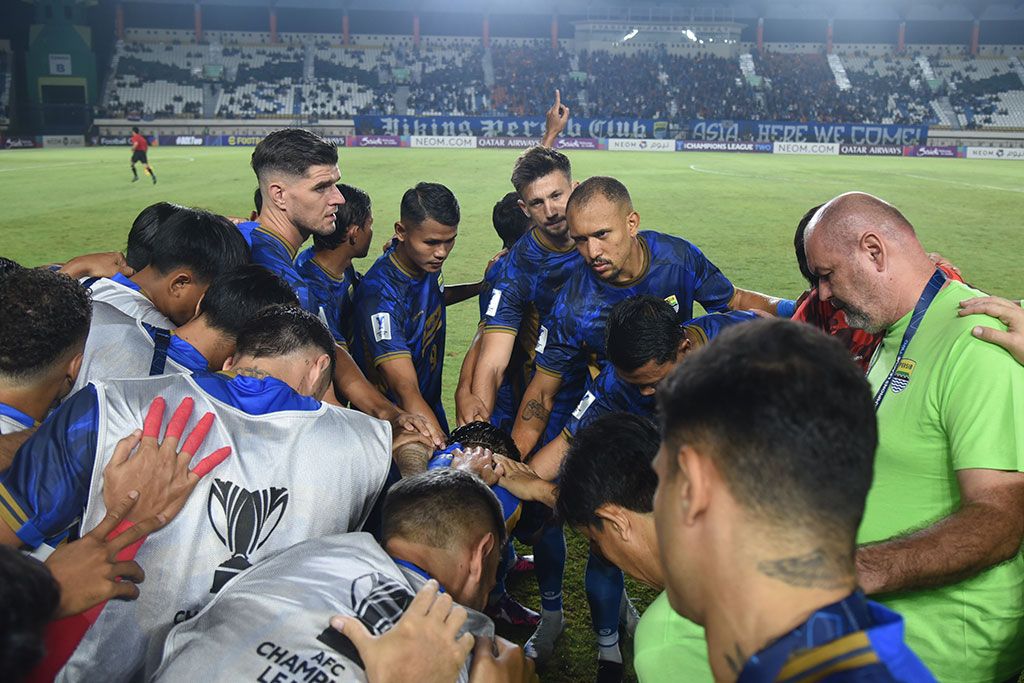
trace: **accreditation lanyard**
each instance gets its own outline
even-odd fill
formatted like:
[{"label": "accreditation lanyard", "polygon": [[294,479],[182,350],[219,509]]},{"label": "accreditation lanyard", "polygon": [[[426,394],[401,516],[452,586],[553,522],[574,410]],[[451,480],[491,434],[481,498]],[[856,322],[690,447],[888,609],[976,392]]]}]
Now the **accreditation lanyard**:
[{"label": "accreditation lanyard", "polygon": [[928,309],[945,283],[947,278],[941,269],[936,269],[923,291],[914,309],[910,320],[901,342],[895,361],[885,380],[874,397],[874,408],[877,412],[893,380],[897,370],[911,341],[916,333]]}]

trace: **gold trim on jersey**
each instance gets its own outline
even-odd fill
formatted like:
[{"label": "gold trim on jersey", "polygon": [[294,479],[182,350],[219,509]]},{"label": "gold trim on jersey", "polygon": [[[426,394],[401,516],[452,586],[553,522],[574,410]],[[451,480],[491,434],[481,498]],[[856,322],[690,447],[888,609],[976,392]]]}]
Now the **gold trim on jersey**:
[{"label": "gold trim on jersey", "polygon": [[292,260],[296,258],[298,250],[292,247],[291,244],[280,235],[270,230],[264,228],[262,226],[255,228],[254,232],[259,232],[268,236],[280,242],[287,250]]},{"label": "gold trim on jersey", "polygon": [[637,238],[641,246],[644,263],[640,273],[628,281],[621,283],[608,283],[613,286],[621,288],[627,288],[633,286],[645,277],[650,272],[652,259],[650,248],[646,240],[642,235],[638,235]]},{"label": "gold trim on jersey", "polygon": [[553,253],[560,254],[564,254],[568,253],[576,248],[574,243],[570,243],[569,247],[564,249],[559,249],[548,241],[547,237],[541,228],[538,225],[531,230],[530,234],[541,248]]}]

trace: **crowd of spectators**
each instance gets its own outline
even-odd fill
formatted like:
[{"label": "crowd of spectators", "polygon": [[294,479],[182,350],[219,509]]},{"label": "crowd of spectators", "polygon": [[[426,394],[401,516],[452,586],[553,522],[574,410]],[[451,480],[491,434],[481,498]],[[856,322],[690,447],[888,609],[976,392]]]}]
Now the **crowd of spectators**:
[{"label": "crowd of spectators", "polygon": [[[263,116],[283,113],[319,117],[340,117],[354,114],[471,115],[543,116],[545,104],[557,87],[578,116],[658,119],[680,124],[697,119],[822,121],[827,122],[937,123],[931,101],[948,95],[955,112],[967,115],[971,127],[992,122],[990,115],[1002,113],[999,93],[1021,88],[1017,75],[1008,71],[986,78],[984,74],[955,72],[925,83],[920,67],[912,59],[858,56],[857,67],[846,69],[851,88],[840,89],[824,54],[768,52],[754,56],[755,78],[742,73],[737,59],[710,55],[682,56],[662,50],[573,52],[538,41],[520,45],[431,47],[392,46],[377,50],[334,51],[339,49],[318,45],[316,56],[308,56],[302,46],[266,48],[223,47],[223,55],[238,66],[228,72],[217,116]],[[195,85],[201,76],[201,54],[180,45],[161,47],[127,44],[118,66],[118,75]],[[202,103],[189,103],[183,113],[198,113]],[[396,100],[397,88],[408,88],[401,106]],[[115,101],[116,108],[134,107],[144,103]],[[314,78],[306,82],[308,65],[312,64]],[[973,71],[969,61],[962,71]]]}]

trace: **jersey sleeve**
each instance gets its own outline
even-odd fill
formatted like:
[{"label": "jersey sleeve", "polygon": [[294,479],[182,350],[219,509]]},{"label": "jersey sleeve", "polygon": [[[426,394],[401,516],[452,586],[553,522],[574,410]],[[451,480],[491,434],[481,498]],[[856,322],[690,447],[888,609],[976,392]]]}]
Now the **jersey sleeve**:
[{"label": "jersey sleeve", "polygon": [[401,304],[399,296],[383,283],[364,283],[357,298],[355,313],[355,332],[364,342],[365,361],[375,366],[399,357],[412,357],[412,350],[408,341],[405,337],[405,319],[406,313]]},{"label": "jersey sleeve", "polygon": [[481,309],[485,332],[502,332],[517,334],[523,317],[525,308],[531,301],[531,279],[528,273],[522,272],[510,258],[501,265],[501,270],[487,295],[486,305],[481,294]]},{"label": "jersey sleeve", "polygon": [[566,296],[567,286],[559,294],[555,301],[551,314],[540,328],[537,342],[535,363],[538,371],[560,378],[568,374],[579,360],[582,349],[579,331],[579,319],[569,304]]},{"label": "jersey sleeve", "polygon": [[10,467],[0,475],[0,517],[12,528],[23,543],[34,548],[63,531],[79,519],[88,500],[93,467],[96,455],[98,427],[98,402],[96,390],[92,385],[88,385],[61,405],[18,450]]},{"label": "jersey sleeve", "polygon": [[[974,468],[1024,472],[1024,420],[1019,419],[1021,408],[1024,404],[1024,368],[1003,349],[973,337],[966,329],[948,357],[955,360],[941,388],[941,412],[949,443],[951,462],[954,470]],[[979,317],[975,324],[1005,329],[997,320]]]},{"label": "jersey sleeve", "polygon": [[688,258],[690,271],[694,279],[694,299],[700,303],[708,312],[719,312],[728,310],[728,305],[735,291],[735,287],[727,277],[694,245],[689,245],[691,251]]}]

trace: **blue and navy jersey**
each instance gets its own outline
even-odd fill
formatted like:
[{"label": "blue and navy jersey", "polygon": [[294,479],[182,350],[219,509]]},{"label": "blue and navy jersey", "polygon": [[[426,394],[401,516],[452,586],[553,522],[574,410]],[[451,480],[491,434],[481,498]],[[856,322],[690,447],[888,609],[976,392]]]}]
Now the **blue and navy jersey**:
[{"label": "blue and navy jersey", "polygon": [[[649,418],[654,418],[656,404],[655,395],[644,396],[637,387],[623,380],[615,370],[611,363],[607,363],[594,380],[574,410],[563,431],[563,435],[570,440],[579,430],[603,415],[615,412],[625,412]],[[757,319],[757,315],[748,311],[730,311],[723,313],[714,313],[692,319],[682,327],[698,337],[700,346],[713,339],[724,329],[732,325]]]},{"label": "blue and navy jersey", "polygon": [[604,362],[604,343],[605,325],[609,311],[617,303],[632,296],[646,294],[665,299],[676,309],[680,323],[690,320],[694,301],[700,302],[706,310],[713,312],[726,310],[734,292],[734,286],[697,247],[683,239],[651,231],[642,231],[638,236],[640,246],[644,251],[645,269],[633,281],[617,285],[603,281],[588,268],[577,268],[556,299],[552,312],[541,329],[536,362],[538,371],[562,378],[575,369],[589,364],[592,376],[596,376]]},{"label": "blue and navy jersey", "polygon": [[0,403],[0,434],[9,434],[36,426],[36,420],[13,406],[4,403]]},{"label": "blue and navy jersey", "polygon": [[937,680],[904,641],[904,624],[899,614],[868,600],[859,591],[842,600],[817,610],[802,624],[750,658],[740,673],[737,683],[768,683],[776,681],[827,681],[831,683],[881,683],[891,681],[930,683]]},{"label": "blue and navy jersey", "polygon": [[[500,485],[495,484],[490,487],[498,499],[501,505],[506,528],[509,533],[514,529],[521,515],[522,504],[519,498]],[[448,445],[444,450],[435,451],[428,463],[427,470],[450,468],[453,460],[453,451],[464,449],[460,443],[456,442]]]},{"label": "blue and navy jersey", "polygon": [[603,415],[618,412],[625,412],[649,418],[654,416],[656,405],[656,395],[644,396],[637,387],[624,381],[609,362],[601,371],[593,381],[571,414],[562,432],[567,439],[571,441],[578,431]]},{"label": "blue and navy jersey", "polygon": [[350,341],[354,358],[368,378],[377,384],[390,400],[397,403],[397,395],[388,387],[379,370],[381,364],[400,357],[410,358],[416,371],[420,394],[432,408],[441,427],[447,432],[447,423],[441,395],[446,326],[446,316],[442,276],[440,272],[417,275],[402,266],[393,247],[379,258],[362,279],[356,294],[353,337]]},{"label": "blue and navy jersey", "polygon": [[265,267],[282,278],[292,287],[302,308],[319,316],[320,312],[320,303],[304,278],[300,275],[295,266],[296,251],[280,236],[257,224],[243,223],[238,227],[256,225],[251,231],[251,262]]},{"label": "blue and navy jersey", "polygon": [[[92,473],[95,462],[99,429],[100,408],[96,390],[91,383],[64,402],[41,424],[36,433],[19,448],[10,467],[0,475],[0,516],[26,545],[36,547],[45,542],[53,546],[77,523],[89,498]],[[288,410],[318,410],[321,404],[314,399],[300,395],[283,382],[273,378],[257,379],[244,376],[206,373],[194,375],[193,379],[204,392],[221,402],[252,415],[259,415]]]},{"label": "blue and navy jersey", "polygon": [[[535,227],[516,242],[506,255],[487,273],[492,284],[480,294],[481,321],[484,333],[502,333],[518,335],[491,417],[492,424],[510,430],[526,388],[534,372],[534,363],[540,332],[540,322],[548,318],[557,295],[573,272],[584,267],[582,258],[574,246],[562,251],[550,244],[542,229]],[[562,379],[567,391],[560,392],[552,409],[547,431],[541,441],[545,444],[567,419],[585,383],[584,375],[580,371],[574,375],[568,374]]]},{"label": "blue and navy jersey", "polygon": [[306,283],[315,297],[319,300],[323,313],[323,318],[338,343],[342,344],[353,335],[351,320],[355,287],[358,282],[358,276],[353,265],[340,274],[331,272],[316,260],[313,247],[300,253],[295,262],[296,270]]},{"label": "blue and navy jersey", "polygon": [[208,360],[191,343],[176,335],[174,331],[170,331],[142,322],[143,327],[155,344],[153,369],[159,370],[150,374],[163,374],[163,362],[156,368],[161,349],[157,338],[160,333],[169,334],[168,346],[163,350],[167,357],[182,367],[193,373],[204,373],[210,371]]}]

